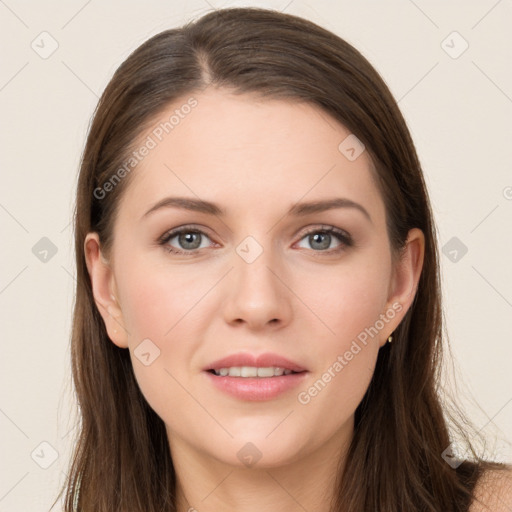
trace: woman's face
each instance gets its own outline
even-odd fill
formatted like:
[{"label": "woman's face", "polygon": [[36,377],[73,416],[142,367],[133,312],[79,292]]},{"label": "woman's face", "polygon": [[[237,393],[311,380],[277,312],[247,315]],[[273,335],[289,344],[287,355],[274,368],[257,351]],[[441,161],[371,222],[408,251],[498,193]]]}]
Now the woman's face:
[{"label": "woman's face", "polygon": [[[392,267],[390,246],[386,230],[384,203],[371,176],[369,155],[349,131],[313,105],[277,100],[258,100],[248,95],[233,96],[224,90],[208,90],[171,105],[140,139],[136,166],[121,200],[115,224],[110,266],[98,258],[96,234],[89,234],[85,244],[95,297],[113,343],[129,350],[136,379],[147,401],[166,424],[171,450],[187,447],[205,456],[233,465],[275,466],[295,461],[334,440],[350,439],[354,412],[369,386],[379,350],[400,322],[413,299],[422,262],[423,242],[421,232],[412,229],[402,265]],[[305,370],[297,375],[265,377],[217,376],[208,371],[216,360],[235,354],[257,357],[264,353],[283,357]],[[223,212],[209,213],[214,207],[181,208],[168,198],[184,198],[192,204],[213,203]],[[164,238],[170,230],[185,226],[183,233]],[[269,361],[259,361],[264,366],[280,366]],[[332,227],[342,234],[322,232]],[[321,206],[338,200],[334,208]],[[229,380],[231,392],[223,388]]]}]

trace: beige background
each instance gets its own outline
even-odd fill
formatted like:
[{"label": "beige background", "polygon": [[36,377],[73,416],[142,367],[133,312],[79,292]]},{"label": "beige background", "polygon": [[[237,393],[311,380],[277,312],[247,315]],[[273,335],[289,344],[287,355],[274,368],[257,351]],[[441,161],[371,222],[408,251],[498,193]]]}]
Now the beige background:
[{"label": "beige background", "polygon": [[[493,451],[489,445],[489,457],[512,461],[512,269],[512,203],[511,140],[512,94],[511,37],[512,3],[506,0],[456,1],[395,0],[386,2],[289,0],[269,2],[173,1],[96,1],[48,2],[0,0],[0,24],[2,63],[0,68],[1,146],[0,224],[2,229],[0,291],[2,338],[0,416],[2,459],[0,486],[0,512],[20,510],[47,511],[63,478],[73,437],[73,398],[70,385],[69,340],[74,283],[71,218],[77,168],[90,118],[99,96],[116,68],[136,47],[152,35],[222,6],[247,5],[270,7],[308,18],[337,33],[358,48],[383,76],[400,105],[412,133],[425,172],[438,225],[440,246],[447,248],[441,257],[448,328],[463,392],[470,393],[482,408],[467,404],[472,419],[484,434],[502,436]],[[56,247],[44,256],[45,236]],[[462,256],[462,243],[468,251]]]}]

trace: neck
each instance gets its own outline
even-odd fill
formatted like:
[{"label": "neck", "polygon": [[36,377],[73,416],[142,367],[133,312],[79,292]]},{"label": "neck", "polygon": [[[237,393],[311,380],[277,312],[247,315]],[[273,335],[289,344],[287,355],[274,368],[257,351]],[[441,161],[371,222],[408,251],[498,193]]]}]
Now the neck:
[{"label": "neck", "polygon": [[294,455],[293,461],[279,465],[267,466],[258,463],[251,467],[240,465],[231,465],[198,451],[184,441],[168,433],[176,476],[177,512],[212,512],[220,510],[224,512],[260,512],[264,510],[286,510],[292,512],[328,512],[335,490],[335,480],[339,470],[343,469],[349,444],[353,436],[353,419],[325,443],[311,452],[300,455]]}]

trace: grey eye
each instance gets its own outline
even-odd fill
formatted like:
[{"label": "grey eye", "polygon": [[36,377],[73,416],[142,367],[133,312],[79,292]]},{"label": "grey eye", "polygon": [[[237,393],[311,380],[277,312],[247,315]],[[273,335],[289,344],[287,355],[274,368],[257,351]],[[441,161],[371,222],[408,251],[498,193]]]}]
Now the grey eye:
[{"label": "grey eye", "polygon": [[178,240],[181,248],[186,249],[195,249],[199,248],[202,234],[195,232],[187,232],[183,233],[177,235]]}]

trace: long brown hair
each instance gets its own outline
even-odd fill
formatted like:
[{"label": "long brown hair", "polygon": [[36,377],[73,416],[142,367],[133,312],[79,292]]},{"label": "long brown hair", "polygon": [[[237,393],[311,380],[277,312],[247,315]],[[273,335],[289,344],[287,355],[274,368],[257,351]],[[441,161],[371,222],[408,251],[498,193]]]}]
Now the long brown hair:
[{"label": "long brown hair", "polygon": [[[138,137],[171,102],[210,87],[226,88],[236,94],[255,93],[267,98],[306,101],[317,106],[344,125],[364,143],[375,166],[375,176],[386,206],[387,228],[393,254],[398,257],[411,227],[421,228],[425,236],[425,258],[415,300],[394,334],[393,343],[381,347],[372,381],[355,414],[355,429],[344,472],[340,463],[331,511],[468,511],[475,483],[484,470],[503,466],[483,459],[474,451],[466,420],[458,422],[453,412],[459,410],[442,399],[441,375],[444,332],[435,226],[422,171],[408,128],[390,91],[378,73],[356,49],[336,35],[300,17],[260,8],[231,8],[212,12],[181,28],[164,31],[138,47],[116,71],[97,105],[82,158],[78,182],[75,215],[75,241],[77,277],[71,348],[72,370],[81,420],[66,485],[65,510],[108,512],[163,512],[176,510],[176,477],[163,422],[149,406],[136,383],[128,351],[118,348],[109,339],[101,316],[96,308],[84,254],[84,241],[87,233],[97,231],[105,255],[111,247],[113,221],[123,192],[131,181],[129,174],[102,198],[98,193],[128,158]],[[453,464],[447,451],[453,439],[448,421],[473,458]]]}]

